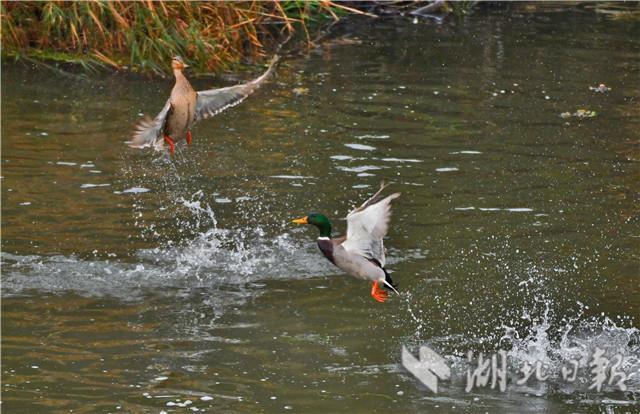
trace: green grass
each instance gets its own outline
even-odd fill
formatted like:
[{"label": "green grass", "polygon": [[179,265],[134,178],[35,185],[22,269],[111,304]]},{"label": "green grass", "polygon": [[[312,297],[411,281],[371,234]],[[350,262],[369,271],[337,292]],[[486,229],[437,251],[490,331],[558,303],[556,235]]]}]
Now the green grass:
[{"label": "green grass", "polygon": [[138,2],[97,0],[85,2],[2,2],[0,6],[2,17],[3,57],[42,59],[78,63],[89,69],[103,65],[146,72],[165,73],[169,70],[170,58],[175,55],[182,55],[197,72],[213,72],[226,69],[246,58],[258,60],[267,54],[267,50],[281,39],[300,31],[309,40],[308,25],[336,18],[344,13],[341,7],[329,1],[281,1],[197,2],[184,1],[166,2],[142,1]]}]

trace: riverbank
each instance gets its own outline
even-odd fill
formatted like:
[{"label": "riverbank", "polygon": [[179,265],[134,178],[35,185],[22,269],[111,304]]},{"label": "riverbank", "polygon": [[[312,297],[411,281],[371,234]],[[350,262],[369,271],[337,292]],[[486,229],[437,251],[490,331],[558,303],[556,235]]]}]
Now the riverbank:
[{"label": "riverbank", "polygon": [[565,11],[570,8],[582,12],[595,12],[612,19],[640,19],[639,3],[591,2],[575,2],[511,3],[466,1],[458,2],[439,1],[426,2],[408,1],[391,3],[376,1],[343,2],[323,0],[303,1],[192,2],[188,1],[164,2],[143,1],[139,2],[98,0],[90,2],[4,2],[0,5],[3,39],[2,56],[4,60],[21,60],[43,65],[54,63],[70,64],[91,72],[105,67],[143,73],[165,74],[169,72],[170,56],[185,55],[195,74],[217,73],[223,71],[236,71],[241,64],[259,62],[274,51],[286,39],[294,38],[295,49],[312,47],[316,39],[322,36],[325,29],[349,16],[362,15],[375,20],[389,16],[407,18],[416,23],[422,20],[441,22],[446,18],[460,18],[471,13],[489,8],[513,8],[519,13]]},{"label": "riverbank", "polygon": [[329,21],[335,21],[348,12],[348,8],[328,1],[240,2],[219,2],[205,3],[184,1],[163,3],[149,1],[131,2],[130,1],[60,2],[55,1],[2,3],[3,58],[47,62],[60,62],[77,64],[88,70],[94,70],[104,66],[139,72],[167,73],[171,56],[180,55],[187,57],[195,72],[217,72],[229,69],[245,60],[258,61],[283,39],[298,33],[308,42],[311,31]]}]

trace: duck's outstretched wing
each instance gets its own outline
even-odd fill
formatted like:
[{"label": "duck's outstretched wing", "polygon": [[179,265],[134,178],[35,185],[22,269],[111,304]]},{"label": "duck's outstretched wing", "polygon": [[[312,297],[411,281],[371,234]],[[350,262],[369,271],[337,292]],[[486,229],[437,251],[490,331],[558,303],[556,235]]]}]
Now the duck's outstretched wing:
[{"label": "duck's outstretched wing", "polygon": [[267,70],[259,77],[251,81],[246,83],[223,88],[206,90],[197,92],[197,97],[195,115],[195,121],[205,119],[216,115],[223,111],[240,103],[260,86],[270,75],[279,59],[276,54],[272,60]]},{"label": "duck's outstretched wing", "polygon": [[352,215],[359,212],[376,203],[382,199],[382,195],[381,194],[384,189],[389,185],[382,181],[380,185],[380,189],[372,196],[368,199],[359,207],[353,210],[348,214],[347,218]]},{"label": "duck's outstretched wing", "polygon": [[382,184],[380,190],[360,206],[349,213],[347,217],[347,239],[341,244],[348,252],[360,255],[368,259],[373,259],[377,261],[381,267],[385,267],[385,256],[383,242],[383,237],[387,234],[391,214],[390,205],[391,201],[400,196],[400,193],[394,193],[382,199],[381,193],[386,185]]},{"label": "duck's outstretched wing", "polygon": [[136,148],[141,148],[154,146],[155,142],[162,136],[162,132],[167,119],[171,111],[171,105],[170,100],[167,100],[164,107],[156,117],[152,120],[147,118],[139,122],[133,135],[131,141],[128,142],[129,146]]}]

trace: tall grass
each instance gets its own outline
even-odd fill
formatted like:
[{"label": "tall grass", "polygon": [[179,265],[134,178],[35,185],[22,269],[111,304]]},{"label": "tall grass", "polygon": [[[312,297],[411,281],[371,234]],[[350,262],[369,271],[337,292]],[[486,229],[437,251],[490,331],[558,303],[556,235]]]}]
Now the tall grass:
[{"label": "tall grass", "polygon": [[160,73],[168,70],[170,57],[177,54],[184,56],[197,71],[206,72],[224,69],[238,62],[244,57],[259,58],[270,44],[297,31],[309,36],[307,26],[320,19],[335,18],[344,7],[329,1],[280,1],[194,2],[184,0],[173,2],[106,0],[86,1],[2,2],[0,6],[2,17],[2,54],[18,57],[24,56],[93,62],[118,67],[127,66],[133,69]]}]

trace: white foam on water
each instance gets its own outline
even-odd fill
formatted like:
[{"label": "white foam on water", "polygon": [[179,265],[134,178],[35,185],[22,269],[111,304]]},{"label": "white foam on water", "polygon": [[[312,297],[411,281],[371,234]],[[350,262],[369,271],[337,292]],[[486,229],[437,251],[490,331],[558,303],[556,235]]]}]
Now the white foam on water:
[{"label": "white foam on water", "polygon": [[364,165],[362,166],[351,167],[339,166],[337,167],[339,170],[347,172],[354,172],[359,173],[372,170],[379,170],[383,168],[383,167],[371,165]]},{"label": "white foam on water", "polygon": [[460,170],[456,167],[443,167],[439,168],[436,168],[435,171],[440,172],[447,172],[458,171]]},{"label": "white foam on water", "polygon": [[300,179],[311,178],[311,177],[296,175],[272,175],[271,178],[287,179],[289,180]]},{"label": "white foam on water", "polygon": [[482,154],[482,152],[480,151],[466,150],[462,150],[464,151],[458,151],[450,152],[448,153],[454,155],[461,154],[466,154],[473,155]]},{"label": "white foam on water", "polygon": [[[519,212],[533,212],[534,210],[530,208],[509,208],[487,207],[479,207],[478,210],[483,211],[496,211]],[[455,207],[454,210],[461,211],[466,211],[475,210],[476,208],[477,207],[470,206],[468,207]]]},{"label": "white foam on water", "polygon": [[126,189],[121,192],[123,194],[132,194],[145,193],[150,191],[152,190],[144,187],[132,187],[127,189]]},{"label": "white foam on water", "polygon": [[[544,312],[531,327],[525,335],[520,335],[516,329],[505,326],[505,334],[500,340],[502,346],[510,345],[512,347],[507,354],[510,362],[520,367],[526,364],[532,366],[541,363],[544,368],[544,375],[549,377],[544,381],[538,381],[533,385],[514,387],[522,392],[530,392],[533,387],[537,394],[544,395],[552,391],[567,394],[587,392],[594,382],[593,367],[596,349],[603,350],[606,358],[611,361],[618,354],[621,358],[620,370],[627,376],[625,383],[629,392],[640,393],[640,331],[634,327],[628,328],[621,327],[607,317],[581,319],[578,315],[567,317],[561,329],[562,334],[559,340],[553,339],[558,329],[552,327],[553,323],[551,307],[551,301],[545,300]],[[577,375],[575,381],[567,381],[562,369],[573,371],[573,363],[577,363]],[[615,383],[609,384],[606,380],[601,390],[603,393],[619,391]]]},{"label": "white foam on water", "polygon": [[388,162],[408,163],[419,163],[423,162],[423,160],[415,159],[411,159],[391,158],[382,158],[381,161]]},{"label": "white foam on water", "polygon": [[390,137],[390,135],[380,134],[382,135],[364,134],[366,135],[360,135],[355,137],[358,139],[389,139]]},{"label": "white foam on water", "polygon": [[[609,374],[600,392],[590,388],[594,383],[594,355],[597,350],[603,351],[608,364],[613,363],[619,355],[621,362],[617,369],[626,375],[625,384],[628,395],[640,394],[640,330],[632,326],[630,318],[618,317],[619,322],[615,322],[603,314],[597,317],[584,317],[584,310],[589,307],[578,301],[573,301],[563,293],[554,291],[557,274],[572,270],[577,271],[575,260],[543,267],[539,265],[515,263],[496,254],[491,254],[491,261],[496,262],[504,274],[505,279],[515,282],[510,289],[501,291],[501,313],[496,322],[487,325],[488,331],[480,333],[477,326],[467,326],[466,331],[439,337],[423,338],[423,330],[430,319],[423,320],[421,312],[412,310],[412,292],[406,292],[408,313],[405,318],[417,326],[413,341],[410,337],[409,345],[417,347],[425,343],[432,345],[447,361],[452,371],[452,377],[448,390],[457,389],[462,393],[467,383],[467,375],[478,367],[478,356],[481,351],[486,362],[495,355],[500,364],[499,351],[505,351],[507,364],[507,393],[499,393],[500,397],[506,400],[531,395],[541,396],[554,395],[569,396],[590,394],[598,396],[594,402],[621,395],[616,381],[609,385]],[[535,372],[525,383],[517,384],[523,377],[523,367],[530,366],[534,371],[539,364],[543,380],[537,380]],[[567,380],[567,368],[573,363],[579,364],[575,381]],[[478,393],[493,393],[490,378],[488,387],[476,386],[472,389]],[[472,351],[472,361],[468,360],[467,351]],[[501,246],[501,250],[510,250],[508,246]]]},{"label": "white foam on water", "polygon": [[158,247],[138,250],[132,260],[86,259],[71,255],[15,255],[3,252],[3,295],[14,296],[28,290],[36,290],[44,292],[74,292],[87,296],[100,296],[111,295],[125,301],[134,300],[146,290],[160,288],[176,295],[180,290],[224,285],[236,287],[237,300],[251,296],[250,292],[244,293],[241,288],[248,283],[268,279],[304,278],[335,274],[337,270],[323,260],[319,260],[313,240],[298,242],[287,232],[265,236],[265,231],[259,226],[251,224],[246,227],[227,229],[219,228],[213,209],[201,190],[188,197],[178,197],[174,203],[185,207],[189,214],[188,219],[181,220],[179,225],[196,231],[192,239],[176,242],[170,241]]},{"label": "white foam on water", "polygon": [[352,149],[366,151],[371,151],[376,150],[376,148],[372,146],[354,143],[346,143],[348,144],[344,144],[344,146]]}]

